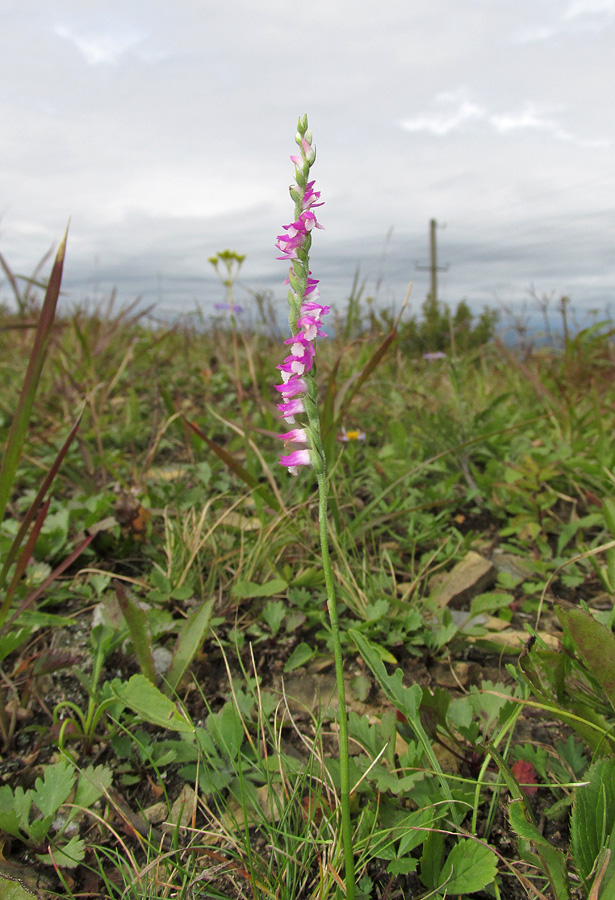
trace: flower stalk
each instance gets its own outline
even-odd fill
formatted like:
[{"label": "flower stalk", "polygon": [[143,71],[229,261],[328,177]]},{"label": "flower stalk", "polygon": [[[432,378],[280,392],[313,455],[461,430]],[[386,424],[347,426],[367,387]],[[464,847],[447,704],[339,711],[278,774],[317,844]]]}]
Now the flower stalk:
[{"label": "flower stalk", "polygon": [[331,309],[319,302],[318,280],[313,278],[308,264],[313,229],[323,228],[318,222],[314,210],[323,204],[308,175],[316,157],[306,115],[299,119],[295,140],[300,152],[290,157],[295,166],[295,184],[290,187],[290,194],[295,204],[293,223],[282,227],[285,233],[277,237],[276,246],[281,252],[280,260],[290,260],[288,279],[289,321],[292,336],[284,343],[290,346],[290,353],[278,367],[283,382],[275,387],[283,401],[277,405],[286,424],[298,426],[278,436],[286,446],[296,446],[290,453],[281,456],[280,463],[295,477],[300,467],[312,467],[316,473],[319,495],[319,527],[322,563],[325,582],[334,656],[338,705],[340,782],[341,830],[345,872],[346,900],[355,900],[355,880],[350,805],[348,734],[343,663],[335,589],[328,544],[328,494],[326,460],[322,441],[315,376],[315,345],[317,337],[327,337],[321,329],[322,319]]}]

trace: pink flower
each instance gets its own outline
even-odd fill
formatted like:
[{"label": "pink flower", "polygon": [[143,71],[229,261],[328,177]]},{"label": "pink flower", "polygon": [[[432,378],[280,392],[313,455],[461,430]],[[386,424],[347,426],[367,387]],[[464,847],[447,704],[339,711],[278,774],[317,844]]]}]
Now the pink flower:
[{"label": "pink flower", "polygon": [[[322,205],[319,192],[314,189],[314,181],[306,182],[309,169],[315,159],[315,152],[311,144],[311,133],[300,126],[297,138],[301,153],[290,157],[297,169],[296,175],[297,183],[291,187],[290,194],[295,204],[295,221],[282,227],[284,233],[277,236],[276,247],[282,254],[278,259],[291,261],[288,277],[285,282],[289,287],[289,298],[294,334],[284,342],[290,346],[290,353],[277,368],[281,372],[282,384],[274,386],[285,402],[277,405],[281,419],[290,424],[295,424],[295,416],[305,414],[306,408],[301,395],[307,393],[315,355],[315,338],[327,335],[320,328],[323,316],[329,313],[330,307],[319,303],[318,280],[313,278],[308,266],[308,252],[312,230],[322,228],[313,210]],[[297,475],[299,466],[312,466],[311,450],[306,447],[281,457],[280,461],[293,475]],[[285,443],[311,444],[310,434],[305,427],[297,427],[277,437]]]},{"label": "pink flower", "polygon": [[285,358],[284,363],[276,367],[282,371],[282,376],[284,380],[284,373],[302,375],[311,369],[315,352],[313,343],[306,342],[292,338],[291,355]]},{"label": "pink flower", "polygon": [[327,337],[326,333],[319,329],[318,325],[319,319],[307,314],[301,316],[297,321],[297,326],[301,329],[304,336],[307,341],[313,341],[317,335]]},{"label": "pink flower", "polygon": [[294,424],[295,420],[294,416],[305,413],[305,408],[303,402],[300,398],[295,398],[276,406],[281,413],[281,417],[289,424]]},{"label": "pink flower", "polygon": [[324,205],[324,202],[317,202],[321,196],[320,192],[313,191],[313,187],[316,181],[311,181],[306,186],[302,203],[303,209],[307,209],[318,206]]},{"label": "pink flower", "polygon": [[284,399],[289,399],[300,393],[305,393],[307,390],[307,384],[303,379],[296,376],[293,376],[286,382],[281,385],[275,385],[275,389],[280,393],[281,393]]},{"label": "pink flower", "polygon": [[312,465],[309,449],[301,449],[293,452],[287,456],[282,456],[279,461],[281,465],[288,467],[289,473],[293,475],[298,475],[297,467],[302,466],[308,466]]},{"label": "pink flower", "polygon": [[312,314],[312,317],[317,321],[321,321],[322,317],[330,312],[330,307],[321,305],[313,300],[305,301],[301,304],[301,314]]},{"label": "pink flower", "polygon": [[308,443],[308,438],[307,431],[302,428],[296,428],[286,433],[278,435],[278,438],[286,443],[292,442],[301,443]]}]

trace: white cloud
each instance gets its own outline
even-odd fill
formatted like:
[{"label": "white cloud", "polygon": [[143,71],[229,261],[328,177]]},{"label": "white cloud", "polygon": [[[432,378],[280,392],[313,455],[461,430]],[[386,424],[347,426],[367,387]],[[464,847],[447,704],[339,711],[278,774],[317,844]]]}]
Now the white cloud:
[{"label": "white cloud", "polygon": [[574,0],[569,5],[564,14],[564,20],[573,20],[585,16],[605,16],[609,18],[615,17],[615,0]]},{"label": "white cloud", "polygon": [[573,136],[559,125],[556,121],[542,114],[535,105],[530,103],[520,113],[512,113],[494,114],[489,117],[490,122],[498,132],[505,133],[516,130],[526,129],[543,131],[549,133],[554,137],[560,140],[574,140]]},{"label": "white cloud", "polygon": [[401,123],[402,128],[407,131],[414,132],[426,131],[436,135],[443,136],[455,131],[463,124],[472,120],[485,119],[486,111],[474,102],[464,97],[464,90],[454,92],[444,92],[436,96],[433,105],[443,110],[420,115],[409,119],[404,119]]},{"label": "white cloud", "polygon": [[483,122],[500,134],[525,130],[545,133],[557,140],[571,142],[579,146],[590,147],[603,147],[609,145],[610,141],[579,138],[567,130],[556,120],[530,102],[519,112],[506,111],[501,113],[491,112],[465,96],[465,91],[440,93],[433,101],[433,107],[446,107],[445,111],[436,111],[402,120],[400,124],[403,130],[411,132],[426,132],[441,136],[448,135],[470,122]]},{"label": "white cloud", "polygon": [[69,27],[62,25],[57,25],[54,32],[60,37],[71,42],[82,55],[89,65],[110,64],[116,63],[119,57],[142,41],[143,35],[133,29],[109,31],[105,33],[78,33]]}]

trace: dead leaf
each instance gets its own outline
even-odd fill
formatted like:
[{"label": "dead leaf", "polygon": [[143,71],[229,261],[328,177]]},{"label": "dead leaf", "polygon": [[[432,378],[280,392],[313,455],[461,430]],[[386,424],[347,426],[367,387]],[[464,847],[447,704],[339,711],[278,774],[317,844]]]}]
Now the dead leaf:
[{"label": "dead leaf", "polygon": [[[509,629],[498,633],[492,632],[483,636],[471,637],[466,638],[469,643],[475,643],[483,646],[487,645],[494,646],[505,652],[516,653],[521,651],[527,642],[529,636],[527,632],[522,630]],[[555,636],[545,632],[538,632],[538,636],[542,639],[549,648],[553,650],[558,650],[560,646],[560,640]]]}]

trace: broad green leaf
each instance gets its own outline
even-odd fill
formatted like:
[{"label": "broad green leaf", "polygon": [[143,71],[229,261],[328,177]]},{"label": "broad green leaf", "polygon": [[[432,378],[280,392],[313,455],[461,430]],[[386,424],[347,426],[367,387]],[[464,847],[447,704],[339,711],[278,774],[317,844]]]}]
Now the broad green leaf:
[{"label": "broad green leaf", "polygon": [[387,616],[390,606],[388,601],[384,599],[380,599],[366,605],[364,611],[364,615],[365,621],[370,622],[379,621]]},{"label": "broad green leaf", "polygon": [[233,703],[227,703],[218,713],[208,715],[206,723],[208,732],[221,752],[232,761],[236,759],[244,739],[245,734],[243,722]]},{"label": "broad green leaf", "polygon": [[450,852],[440,874],[440,887],[445,888],[448,894],[473,893],[483,889],[494,880],[497,870],[497,858],[494,851],[482,844],[470,839],[460,839]]},{"label": "broad green leaf", "polygon": [[408,795],[420,780],[422,777],[421,773],[413,773],[403,776],[391,771],[383,765],[377,764],[370,769],[368,777],[369,781],[372,782],[376,790],[383,793],[389,790],[392,794],[399,795]]},{"label": "broad green leaf", "polygon": [[315,655],[316,651],[305,642],[300,642],[295,648],[286,663],[283,670],[286,674],[304,665]]},{"label": "broad green leaf", "polygon": [[434,808],[424,808],[416,811],[410,814],[398,827],[404,832],[399,845],[398,856],[401,857],[409,853],[424,842],[434,821]]},{"label": "broad green leaf", "polygon": [[55,817],[55,813],[41,818],[36,818],[28,825],[28,834],[31,841],[36,845],[41,844],[47,837],[53,821]]},{"label": "broad green leaf", "polygon": [[564,605],[562,601],[558,601],[556,608],[557,615],[566,631],[571,635],[583,658],[588,667],[603,689],[614,710],[615,704],[615,634],[609,629],[595,620],[591,615],[569,604]]},{"label": "broad green leaf", "polygon": [[583,880],[587,881],[602,848],[609,846],[615,830],[615,758],[597,760],[586,773],[587,784],[576,788],[573,809],[571,817],[571,845],[575,864]]},{"label": "broad green leaf", "polygon": [[0,829],[8,834],[18,838],[22,837],[20,827],[26,832],[29,819],[29,811],[31,803],[31,791],[25,793],[21,787],[16,787],[15,794],[9,785],[3,785],[0,789]]},{"label": "broad green leaf", "polygon": [[79,807],[88,808],[102,796],[103,796],[110,787],[113,779],[112,771],[106,766],[101,765],[97,766],[89,766],[80,772],[77,788],[74,800],[75,806]]},{"label": "broad green leaf", "polygon": [[502,711],[508,704],[511,709],[514,705],[513,701],[509,698],[510,692],[503,683],[493,683],[489,681],[483,681],[480,691],[476,686],[472,686],[468,695],[468,702],[481,725],[481,730],[486,734],[490,732],[499,719]]},{"label": "broad green leaf", "polygon": [[392,875],[405,875],[416,871],[418,860],[411,857],[404,857],[406,858],[392,860],[387,867],[387,872]]},{"label": "broad green leaf", "polygon": [[0,897],[4,900],[31,900],[37,894],[25,888],[20,881],[8,878],[0,873]]},{"label": "broad green leaf", "polygon": [[279,600],[270,600],[263,609],[262,616],[272,633],[276,636],[284,620],[288,607],[286,602]]},{"label": "broad green leaf", "polygon": [[174,703],[146,678],[141,673],[132,676],[128,682],[119,686],[114,683],[111,688],[115,696],[147,722],[182,733],[194,733],[194,725],[176,707]]},{"label": "broad green leaf", "polygon": [[50,848],[50,854],[40,855],[37,858],[42,862],[51,863],[51,856],[55,865],[61,868],[75,868],[82,862],[85,856],[85,845],[84,841],[75,835],[70,840],[67,844],[60,848],[54,846]]},{"label": "broad green leaf", "polygon": [[470,618],[482,613],[509,607],[514,599],[513,595],[502,592],[495,591],[485,593],[478,595],[472,599],[470,607]]},{"label": "broad green leaf", "polygon": [[45,768],[43,779],[37,778],[35,784],[35,788],[32,794],[32,801],[45,817],[54,815],[62,804],[66,801],[74,785],[75,779],[75,772],[72,766],[63,760],[58,763]]},{"label": "broad green leaf", "polygon": [[561,741],[556,742],[556,750],[561,759],[567,762],[576,777],[580,777],[581,773],[584,772],[587,766],[587,760],[583,749],[583,745],[575,740],[573,735],[569,735],[565,743]]}]

